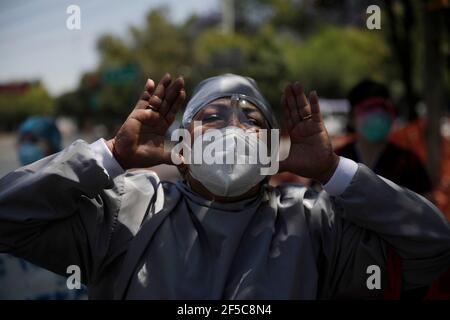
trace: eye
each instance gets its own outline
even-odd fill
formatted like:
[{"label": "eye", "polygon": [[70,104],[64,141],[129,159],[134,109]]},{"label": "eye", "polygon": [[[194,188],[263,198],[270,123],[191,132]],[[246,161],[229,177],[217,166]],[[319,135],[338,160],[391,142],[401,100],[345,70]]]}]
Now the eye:
[{"label": "eye", "polygon": [[220,117],[216,114],[211,114],[209,115],[205,115],[205,118],[204,116],[203,121],[207,122],[211,122],[215,121],[220,120]]},{"label": "eye", "polygon": [[257,119],[249,117],[246,122],[251,125],[253,126],[257,126],[260,127],[261,125],[259,121]]}]

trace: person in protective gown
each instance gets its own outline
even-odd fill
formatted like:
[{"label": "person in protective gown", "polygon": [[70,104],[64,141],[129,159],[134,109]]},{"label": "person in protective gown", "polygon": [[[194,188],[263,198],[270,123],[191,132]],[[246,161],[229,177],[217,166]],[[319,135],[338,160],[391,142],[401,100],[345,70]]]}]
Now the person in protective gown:
[{"label": "person in protective gown", "polygon": [[[287,184],[274,188],[266,184],[267,178],[254,172],[254,165],[189,165],[180,153],[178,167],[184,179],[174,184],[161,181],[155,173],[145,168],[174,161],[171,152],[165,148],[165,135],[186,95],[182,78],[173,79],[167,73],[156,86],[150,78],[137,104],[114,138],[107,140],[101,139],[91,144],[78,140],[62,151],[9,173],[0,180],[0,252],[10,253],[65,276],[70,265],[81,269],[81,282],[88,286],[90,299],[332,299],[353,298],[364,299],[383,298],[392,286],[391,257],[401,259],[401,290],[405,292],[428,286],[450,267],[450,225],[438,209],[426,199],[375,174],[366,166],[336,155],[333,151],[320,112],[317,94],[313,91],[307,99],[299,83],[287,85],[281,100],[291,144],[287,158],[280,163],[280,170],[317,180],[323,185],[323,191],[318,193],[301,185]],[[255,131],[280,128],[270,107],[251,78],[228,74],[207,79],[198,85],[183,114],[182,127],[193,133],[196,121],[202,122],[195,130],[230,129],[224,139],[235,141],[242,138],[236,128]]]}]

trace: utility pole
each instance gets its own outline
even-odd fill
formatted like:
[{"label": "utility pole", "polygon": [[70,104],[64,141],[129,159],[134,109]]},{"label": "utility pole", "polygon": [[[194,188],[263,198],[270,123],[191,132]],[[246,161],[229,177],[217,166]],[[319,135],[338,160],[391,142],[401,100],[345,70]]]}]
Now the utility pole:
[{"label": "utility pole", "polygon": [[445,59],[442,46],[443,34],[443,9],[440,5],[442,1],[424,1],[423,9],[424,19],[425,66],[424,75],[424,96],[427,109],[426,137],[427,147],[427,165],[433,184],[435,185],[440,181],[441,159],[441,136],[440,134],[441,120],[445,104],[444,89],[444,79]]},{"label": "utility pole", "polygon": [[225,33],[234,33],[235,27],[235,11],[234,0],[222,0],[221,2],[222,14],[222,31]]}]

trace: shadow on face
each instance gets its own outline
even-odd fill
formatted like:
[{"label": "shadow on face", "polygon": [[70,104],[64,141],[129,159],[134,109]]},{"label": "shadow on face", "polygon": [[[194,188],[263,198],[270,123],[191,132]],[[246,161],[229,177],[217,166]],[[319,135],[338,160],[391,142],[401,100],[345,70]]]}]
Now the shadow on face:
[{"label": "shadow on face", "polygon": [[[194,137],[194,131],[200,130],[203,135],[207,130],[218,129],[229,127],[236,127],[245,130],[256,132],[258,139],[261,128],[268,130],[267,139],[268,137],[268,146],[270,151],[270,126],[262,113],[255,105],[248,101],[240,99],[220,98],[211,102],[197,113],[193,118],[188,128],[190,135]],[[226,197],[221,197],[213,194],[207,189],[197,180],[190,175],[186,165],[182,165],[178,167],[184,179],[188,182],[192,189],[205,198],[221,202],[232,202],[241,200],[255,195],[260,188],[260,184],[256,185],[247,192],[239,196],[230,198]],[[195,122],[201,121],[201,128],[195,126]]]},{"label": "shadow on face", "polygon": [[232,126],[247,130],[252,130],[257,131],[260,129],[268,129],[270,128],[268,123],[261,111],[253,104],[245,100],[233,100],[230,98],[221,98],[211,102],[197,113],[194,117],[188,129],[192,136],[194,132],[194,121],[202,121],[202,133],[209,129],[220,129],[225,127]]}]

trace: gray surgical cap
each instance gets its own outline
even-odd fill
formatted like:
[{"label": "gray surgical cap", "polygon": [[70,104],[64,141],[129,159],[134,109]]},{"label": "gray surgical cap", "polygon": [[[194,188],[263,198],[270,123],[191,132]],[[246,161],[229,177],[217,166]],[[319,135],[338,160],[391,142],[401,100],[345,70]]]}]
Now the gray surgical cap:
[{"label": "gray surgical cap", "polygon": [[182,122],[182,127],[187,128],[196,114],[211,102],[219,98],[237,96],[252,103],[263,113],[271,128],[278,128],[278,124],[270,105],[260,92],[254,79],[232,74],[226,74],[203,80],[195,89],[192,97],[188,103],[184,112]]}]

